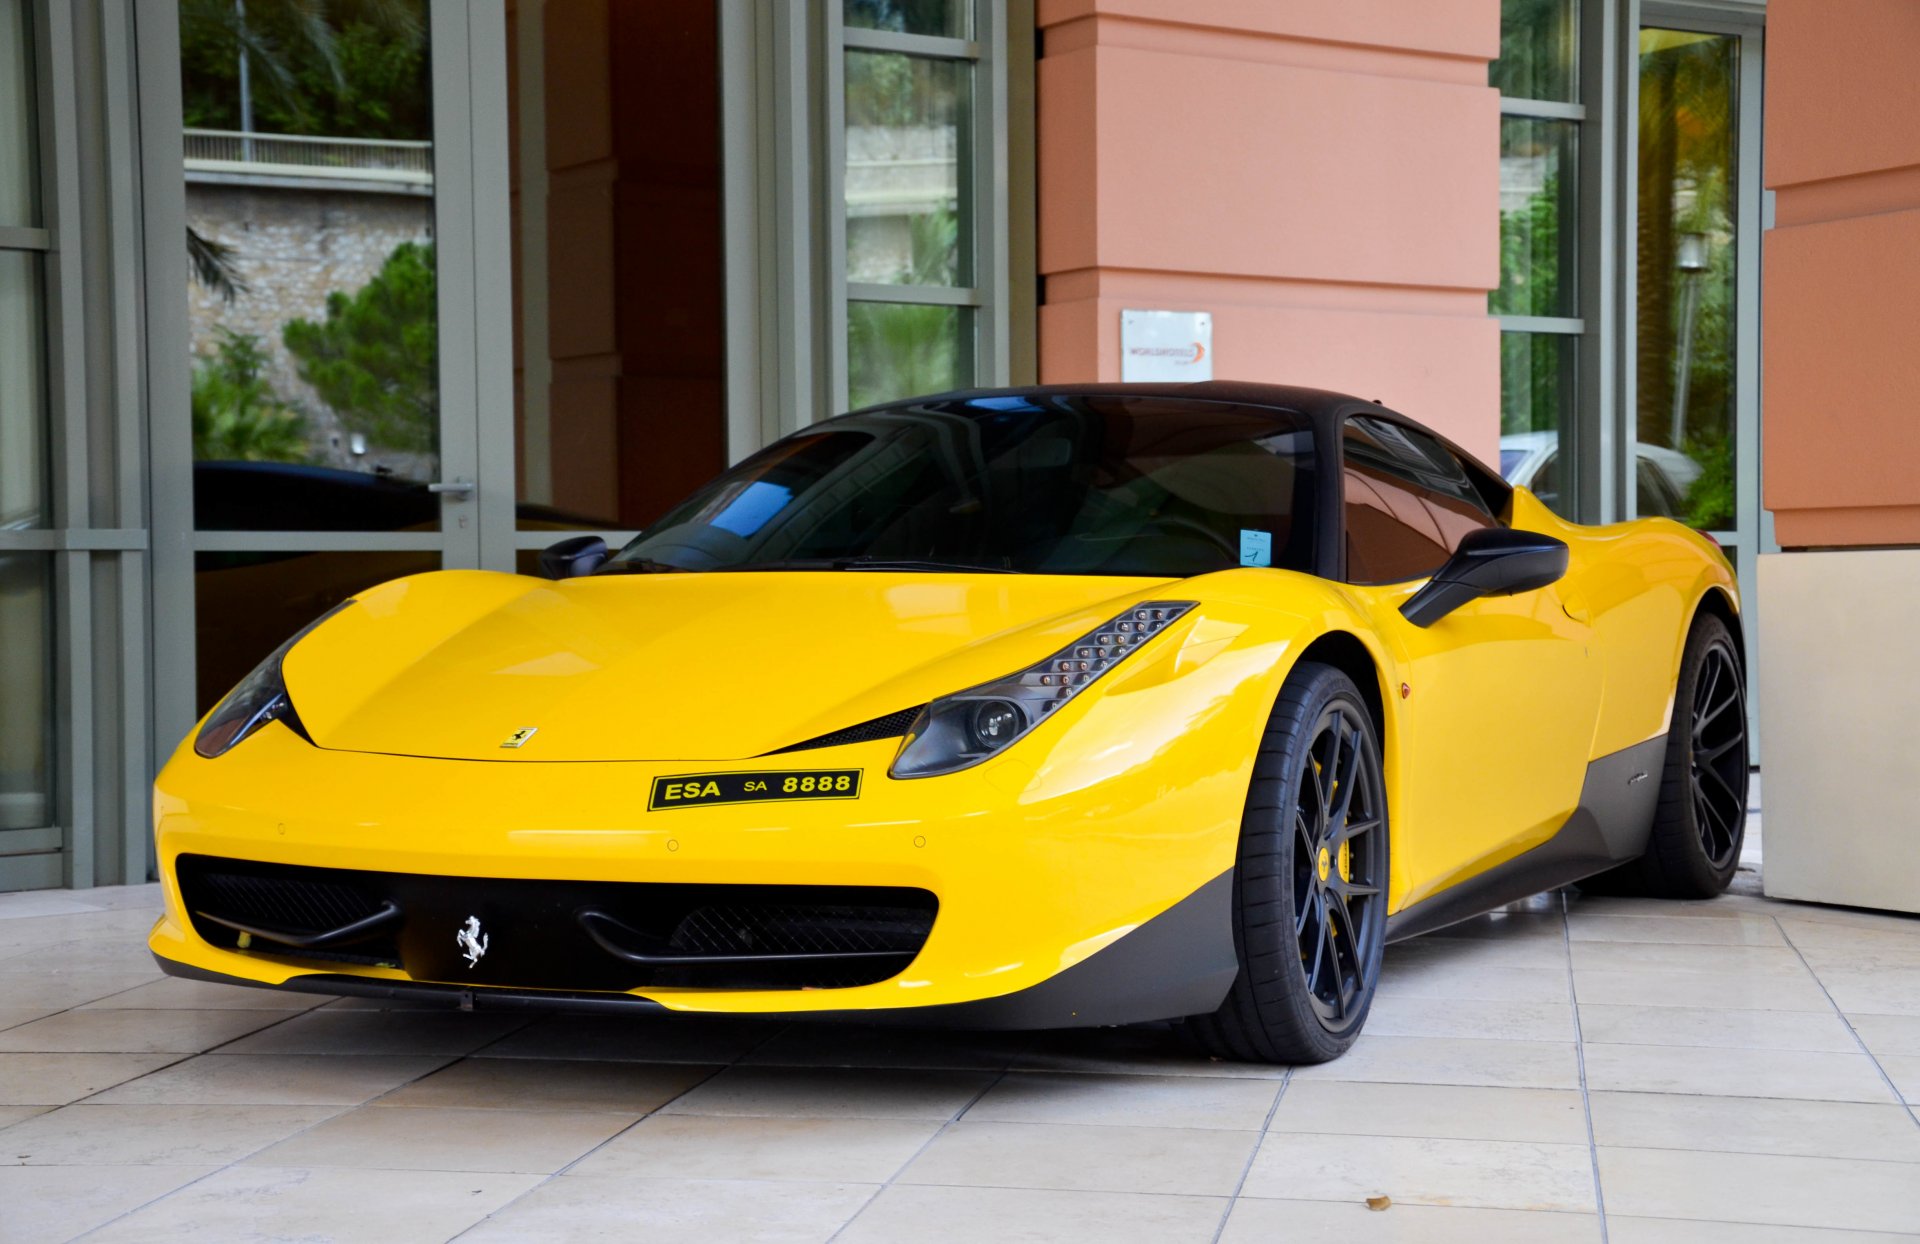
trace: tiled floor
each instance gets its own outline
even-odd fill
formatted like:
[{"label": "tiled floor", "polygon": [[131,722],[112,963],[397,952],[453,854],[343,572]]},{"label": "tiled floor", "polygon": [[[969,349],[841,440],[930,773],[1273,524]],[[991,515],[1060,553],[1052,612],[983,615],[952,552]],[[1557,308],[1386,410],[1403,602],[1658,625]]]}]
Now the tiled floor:
[{"label": "tiled floor", "polygon": [[840,1027],[391,1010],[160,979],[140,944],[157,902],[154,889],[0,896],[0,1241],[442,1240],[1251,1241],[1323,1237],[1392,1241],[1871,1244],[1920,1234],[1920,919],[1768,902],[1745,873],[1732,897],[1679,905],[1555,894],[1393,949],[1368,1034],[1339,1062],[1295,1071],[1193,1059],[1159,1028],[1056,1034],[917,1033]]}]

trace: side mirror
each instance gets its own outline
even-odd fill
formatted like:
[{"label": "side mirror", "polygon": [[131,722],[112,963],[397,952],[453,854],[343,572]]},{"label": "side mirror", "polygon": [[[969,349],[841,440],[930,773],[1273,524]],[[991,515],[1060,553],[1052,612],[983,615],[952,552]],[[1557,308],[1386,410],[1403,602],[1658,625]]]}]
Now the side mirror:
[{"label": "side mirror", "polygon": [[609,556],[608,546],[603,538],[596,536],[579,536],[560,541],[542,550],[537,558],[541,577],[558,580],[590,574],[606,562]]},{"label": "side mirror", "polygon": [[1406,620],[1425,629],[1464,604],[1485,596],[1512,595],[1545,587],[1565,576],[1570,551],[1565,543],[1549,535],[1502,527],[1479,528],[1466,536],[1450,559],[1400,609]]}]

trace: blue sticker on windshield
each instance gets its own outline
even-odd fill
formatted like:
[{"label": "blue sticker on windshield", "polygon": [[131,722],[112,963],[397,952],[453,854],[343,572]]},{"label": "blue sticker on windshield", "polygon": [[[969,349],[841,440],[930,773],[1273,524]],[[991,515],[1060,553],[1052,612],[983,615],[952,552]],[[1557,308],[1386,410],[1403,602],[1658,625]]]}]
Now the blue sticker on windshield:
[{"label": "blue sticker on windshield", "polygon": [[1272,565],[1272,534],[1264,531],[1241,529],[1239,534],[1240,542],[1240,565],[1245,566],[1267,567]]}]

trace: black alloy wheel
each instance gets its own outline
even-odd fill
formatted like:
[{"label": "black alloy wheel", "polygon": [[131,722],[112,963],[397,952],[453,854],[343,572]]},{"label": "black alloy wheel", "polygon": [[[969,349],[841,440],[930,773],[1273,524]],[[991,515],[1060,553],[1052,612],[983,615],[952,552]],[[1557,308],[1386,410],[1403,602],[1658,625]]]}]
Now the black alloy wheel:
[{"label": "black alloy wheel", "polygon": [[1379,741],[1366,701],[1352,680],[1335,667],[1308,661],[1290,671],[1258,748],[1242,821],[1233,884],[1232,928],[1239,973],[1217,1012],[1188,1018],[1182,1029],[1201,1050],[1219,1058],[1276,1063],[1320,1063],[1338,1056],[1358,1038],[1377,986],[1385,940],[1391,840]]},{"label": "black alloy wheel", "polygon": [[1690,724],[1690,790],[1694,822],[1707,860],[1717,873],[1736,861],[1742,841],[1748,794],[1747,716],[1739,665],[1729,645],[1716,644],[1705,649],[1695,683]]}]

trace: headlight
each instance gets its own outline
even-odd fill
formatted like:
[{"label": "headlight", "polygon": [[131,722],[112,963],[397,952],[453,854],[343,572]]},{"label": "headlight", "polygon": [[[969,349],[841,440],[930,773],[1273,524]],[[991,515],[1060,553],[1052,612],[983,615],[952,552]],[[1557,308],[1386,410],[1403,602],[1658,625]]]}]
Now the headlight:
[{"label": "headlight", "polygon": [[1195,606],[1191,601],[1153,601],[1134,606],[1040,662],[1008,677],[933,701],[919,714],[890,770],[890,777],[903,779],[947,774],[975,765],[1012,744],[1093,681]]},{"label": "headlight", "polygon": [[298,642],[327,619],[355,602],[349,598],[308,624],[281,645],[229,692],[202,725],[194,740],[194,751],[204,758],[217,758],[272,720],[283,720],[305,736],[286,690],[281,666],[284,656]]}]

